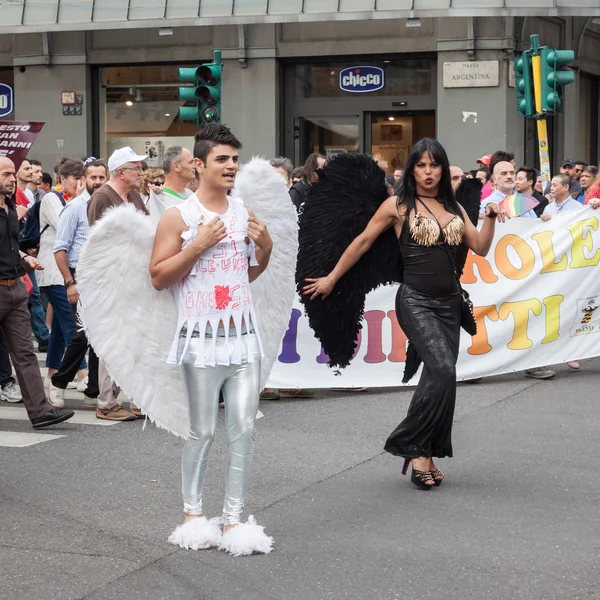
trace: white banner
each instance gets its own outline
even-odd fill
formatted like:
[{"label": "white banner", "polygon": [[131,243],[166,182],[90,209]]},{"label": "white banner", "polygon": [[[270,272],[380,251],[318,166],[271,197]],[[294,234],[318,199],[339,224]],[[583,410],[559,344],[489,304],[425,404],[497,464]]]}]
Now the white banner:
[{"label": "white banner", "polygon": [[[474,302],[479,332],[472,338],[462,330],[458,372],[458,380],[494,375],[600,355],[600,233],[597,228],[600,211],[582,207],[581,211],[570,212],[545,222],[532,219],[515,219],[496,226],[496,234],[488,256],[484,258],[470,254],[461,281]],[[404,367],[406,339],[395,318],[396,285],[377,289],[367,297],[365,317],[356,355],[349,367],[337,373],[327,366],[327,358],[310,328],[299,301],[294,308],[279,358],[274,367],[269,382],[269,387],[283,388],[372,387],[400,386]]]}]

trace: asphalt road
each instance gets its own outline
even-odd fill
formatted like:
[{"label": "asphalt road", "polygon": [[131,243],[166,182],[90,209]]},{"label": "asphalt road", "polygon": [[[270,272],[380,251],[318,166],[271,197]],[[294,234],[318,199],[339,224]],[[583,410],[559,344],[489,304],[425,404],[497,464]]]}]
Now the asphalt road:
[{"label": "asphalt road", "polygon": [[[577,374],[558,365],[556,380],[539,382],[516,374],[459,386],[454,438],[455,458],[438,461],[448,477],[441,487],[424,493],[400,475],[401,461],[381,451],[385,439],[405,413],[412,390],[381,389],[360,393],[320,391],[314,399],[260,403],[265,417],[258,422],[255,469],[246,507],[276,540],[273,554],[236,559],[215,550],[198,552],[176,549],[165,540],[181,519],[180,474],[181,440],[140,421],[107,426],[66,423],[40,433],[63,436],[25,447],[3,447],[0,434],[0,598],[9,600],[124,599],[265,600],[420,599],[568,600],[600,598],[600,516],[597,486],[600,459],[596,452],[600,427],[599,360],[589,360]],[[210,516],[221,513],[226,445],[222,417],[207,478],[205,506]],[[0,432],[33,433],[29,423],[0,416]],[[81,409],[77,393],[66,404]]]}]

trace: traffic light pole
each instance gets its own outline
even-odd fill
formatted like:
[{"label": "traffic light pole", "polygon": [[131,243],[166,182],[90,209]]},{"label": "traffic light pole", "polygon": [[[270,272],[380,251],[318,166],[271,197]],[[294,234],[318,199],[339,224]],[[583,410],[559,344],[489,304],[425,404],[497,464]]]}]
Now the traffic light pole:
[{"label": "traffic light pole", "polygon": [[551,179],[550,158],[547,129],[547,122],[544,113],[542,113],[542,79],[541,56],[533,54],[532,59],[532,63],[534,90],[536,110],[538,114],[537,123],[538,144],[540,160],[540,169],[542,177],[542,190],[545,191],[547,186]]},{"label": "traffic light pole", "polygon": [[551,177],[550,166],[550,157],[546,117],[560,112],[563,106],[562,97],[562,87],[575,81],[574,72],[561,70],[562,66],[568,65],[576,58],[573,50],[558,50],[539,45],[539,35],[535,34],[530,36],[531,48],[516,56],[514,65],[517,108],[518,115],[525,118],[535,118],[537,122],[538,145],[540,160],[540,168],[545,191]]}]

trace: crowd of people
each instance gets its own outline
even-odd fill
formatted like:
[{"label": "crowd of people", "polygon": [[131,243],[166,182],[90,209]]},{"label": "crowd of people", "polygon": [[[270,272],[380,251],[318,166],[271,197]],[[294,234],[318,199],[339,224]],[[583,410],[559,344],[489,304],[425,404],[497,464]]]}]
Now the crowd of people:
[{"label": "crowd of people", "polygon": [[[70,419],[75,412],[65,408],[65,390],[71,386],[83,392],[85,407],[94,408],[98,420],[133,421],[146,416],[185,439],[182,463],[184,522],[174,530],[168,541],[183,548],[204,549],[215,547],[235,555],[271,552],[273,541],[251,517],[245,524],[241,519],[252,466],[254,427],[259,399],[275,399],[283,395],[309,397],[313,390],[263,390],[260,396],[261,361],[265,355],[249,284],[267,270],[275,242],[266,226],[234,191],[241,143],[225,125],[209,125],[197,132],[193,151],[176,145],[165,150],[162,168],[148,166],[146,157],[127,147],[116,149],[105,162],[94,157],[58,159],[52,179],[37,160],[23,160],[17,167],[9,158],[0,157],[0,379],[2,398],[11,402],[23,401],[34,428],[47,427]],[[425,491],[441,485],[445,478],[433,459],[452,455],[452,429],[456,392],[456,373],[461,327],[466,329],[464,311],[468,304],[460,284],[462,247],[484,257],[489,252],[497,225],[508,217],[501,201],[515,193],[534,197],[539,203],[521,217],[548,220],[564,212],[600,206],[600,179],[596,168],[569,159],[544,190],[538,172],[526,166],[516,168],[513,154],[502,150],[478,159],[478,168],[468,172],[450,164],[445,151],[438,141],[424,138],[412,148],[405,168],[385,176],[388,196],[360,234],[343,251],[334,268],[325,276],[306,279],[302,296],[326,299],[338,283],[380,238],[393,232],[403,263],[396,304],[397,319],[424,368],[406,417],[389,436],[384,449],[405,459],[403,473],[412,462],[411,482]],[[118,213],[120,219],[139,219],[153,224],[151,266],[142,268],[155,290],[173,289],[178,318],[169,356],[160,360],[180,367],[186,410],[178,426],[160,420],[170,407],[156,407],[138,394],[124,407],[117,386],[101,356],[97,355],[78,319],[77,307],[80,299],[79,265],[85,262],[84,245],[92,246],[90,228],[102,219],[101,229],[111,218],[107,211],[130,205],[137,210]],[[206,518],[203,506],[204,476],[217,423],[219,398],[225,403],[229,446],[223,515],[216,520]],[[313,152],[299,172],[286,157],[273,158],[269,165],[282,176],[297,214],[309,215],[311,208],[307,198],[328,159]],[[474,217],[457,201],[465,178],[477,178]],[[526,371],[527,376],[543,379],[554,377],[554,371],[545,367]],[[35,336],[38,351],[46,353],[47,376],[42,376],[33,342]],[[266,165],[267,174],[287,197],[278,176]],[[97,295],[105,303],[103,283],[96,279]],[[296,213],[289,207],[291,228],[296,232]],[[377,177],[383,177],[380,168],[369,159]],[[234,300],[229,291],[246,290]],[[478,214],[482,222],[479,228],[472,225]],[[288,316],[292,301],[280,311]],[[12,377],[11,358],[19,382]],[[577,361],[568,366],[579,370]]]},{"label": "crowd of people", "polygon": [[[156,223],[166,208],[183,200],[196,192],[199,182],[191,150],[176,145],[165,151],[162,167],[148,166],[145,157],[138,156],[129,148],[118,149],[111,157],[112,164],[107,165],[94,157],[79,158],[59,157],[50,175],[36,159],[24,159],[16,170],[7,159],[2,159],[6,165],[0,194],[14,203],[19,226],[19,249],[22,254],[40,263],[33,270],[25,260],[29,289],[27,305],[30,326],[39,352],[46,353],[47,375],[43,383],[45,400],[55,409],[63,409],[65,390],[71,388],[83,392],[85,408],[94,408],[99,419],[128,421],[141,417],[141,412],[133,404],[126,410],[117,398],[118,393],[77,323],[78,294],[76,276],[79,253],[86,239],[89,226],[110,206],[118,203],[117,197],[127,197],[142,210],[147,210]],[[501,150],[476,159],[476,168],[467,171],[450,164],[451,185],[454,192],[465,178],[478,178],[483,184],[481,196],[481,220],[489,203],[498,203],[508,196],[516,193],[534,197],[540,203],[521,217],[547,220],[555,215],[589,205],[595,208],[600,205],[600,177],[597,167],[580,160],[564,159],[558,173],[543,189],[542,174],[529,166],[516,167],[513,153]],[[285,157],[272,158],[271,165],[284,178],[293,204],[299,212],[311,187],[327,159],[321,154],[313,152],[302,166],[296,167]],[[0,332],[0,398],[11,403],[21,402],[26,396],[13,375],[9,349],[4,336]],[[314,396],[314,389],[268,389],[261,392],[261,400],[276,400],[283,396],[306,398]],[[401,187],[404,169],[398,168],[385,178],[391,196]],[[548,367],[526,370],[526,376],[543,379],[553,378],[556,373]],[[89,202],[93,194],[96,208],[90,219]],[[579,363],[572,361],[567,364],[571,369],[579,369]],[[366,388],[335,388],[345,391],[361,391]]]}]

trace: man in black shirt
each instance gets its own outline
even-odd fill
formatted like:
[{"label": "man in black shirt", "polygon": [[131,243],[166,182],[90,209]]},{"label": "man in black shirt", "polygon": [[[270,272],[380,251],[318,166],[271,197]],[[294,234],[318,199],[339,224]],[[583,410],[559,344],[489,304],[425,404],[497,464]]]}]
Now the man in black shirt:
[{"label": "man in black shirt", "polygon": [[34,428],[42,428],[65,421],[75,415],[72,410],[53,408],[46,398],[43,382],[33,345],[28,304],[28,294],[22,279],[27,270],[43,269],[37,260],[20,252],[18,243],[19,227],[17,214],[13,198],[16,182],[14,162],[5,157],[0,157],[0,326],[12,359],[28,414]]},{"label": "man in black shirt", "polygon": [[539,201],[539,204],[533,209],[537,217],[540,217],[548,203],[548,199],[534,189],[537,179],[537,171],[529,167],[523,166],[517,172],[515,184],[515,191],[533,197]]}]

